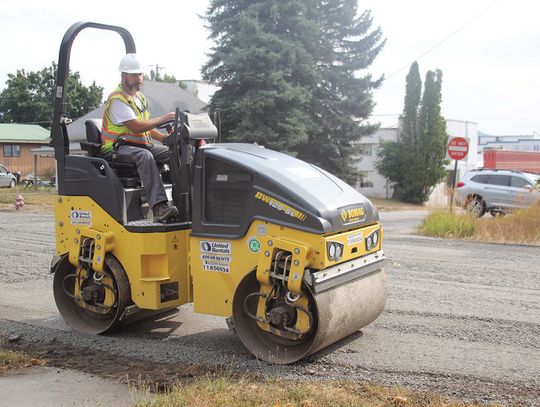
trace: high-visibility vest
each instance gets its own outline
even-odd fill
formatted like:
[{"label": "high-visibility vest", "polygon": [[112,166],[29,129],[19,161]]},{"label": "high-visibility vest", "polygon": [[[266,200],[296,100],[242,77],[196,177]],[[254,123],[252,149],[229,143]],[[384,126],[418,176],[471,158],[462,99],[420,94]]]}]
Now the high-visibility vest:
[{"label": "high-visibility vest", "polygon": [[152,140],[149,132],[145,132],[136,134],[131,132],[125,124],[117,124],[113,123],[110,113],[110,108],[112,101],[116,99],[128,105],[134,112],[138,120],[148,120],[150,115],[147,109],[147,102],[145,96],[140,92],[136,93],[142,105],[142,109],[137,106],[133,98],[129,95],[119,86],[109,96],[104,110],[101,134],[102,140],[102,152],[110,152],[112,149],[112,144],[117,141],[118,137],[123,137],[126,142],[133,144],[139,144],[143,146],[152,144]]}]

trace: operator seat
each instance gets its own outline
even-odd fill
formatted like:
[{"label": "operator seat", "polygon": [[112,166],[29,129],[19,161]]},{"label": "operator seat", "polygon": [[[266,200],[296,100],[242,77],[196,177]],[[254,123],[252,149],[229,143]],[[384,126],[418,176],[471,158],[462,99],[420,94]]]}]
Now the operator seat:
[{"label": "operator seat", "polygon": [[85,121],[87,142],[80,141],[81,149],[88,152],[88,156],[102,158],[108,162],[110,167],[114,170],[123,186],[127,188],[135,187],[139,185],[140,181],[137,171],[136,165],[133,160],[129,156],[110,153],[103,153],[101,150],[102,143],[101,136],[101,131],[102,119],[90,119]]}]

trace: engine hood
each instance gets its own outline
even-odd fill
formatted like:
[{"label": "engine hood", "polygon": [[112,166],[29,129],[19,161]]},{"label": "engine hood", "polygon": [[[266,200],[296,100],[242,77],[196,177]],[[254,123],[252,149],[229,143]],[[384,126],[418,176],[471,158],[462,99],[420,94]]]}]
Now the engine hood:
[{"label": "engine hood", "polygon": [[[262,219],[308,231],[323,234],[342,231],[378,221],[378,213],[368,199],[343,181],[318,167],[284,154],[254,144],[229,143],[207,145],[200,150],[196,161],[194,184],[208,189],[219,184],[223,189],[232,190],[238,187],[238,180],[244,180],[244,189],[248,188],[245,211],[235,224],[249,226],[249,219]],[[209,201],[208,195],[201,191],[200,199]],[[197,234],[198,228],[194,221],[193,232]],[[238,229],[235,234],[240,234]]]}]

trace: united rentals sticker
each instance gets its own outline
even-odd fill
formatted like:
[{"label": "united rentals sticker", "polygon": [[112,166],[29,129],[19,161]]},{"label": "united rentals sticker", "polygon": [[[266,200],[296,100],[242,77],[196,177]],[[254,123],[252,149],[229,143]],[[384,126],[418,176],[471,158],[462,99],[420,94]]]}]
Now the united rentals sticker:
[{"label": "united rentals sticker", "polygon": [[232,254],[232,242],[212,241],[201,241],[200,244],[201,252],[211,253],[224,254]]},{"label": "united rentals sticker", "polygon": [[70,213],[70,221],[72,225],[91,225],[92,223],[92,215],[91,211],[72,210]]},{"label": "united rentals sticker", "polygon": [[206,271],[226,273],[230,273],[230,266],[232,259],[232,242],[210,241],[201,241],[200,246],[202,266],[202,269]]},{"label": "united rentals sticker", "polygon": [[360,221],[365,218],[365,208],[361,205],[355,205],[353,206],[345,207],[338,209],[341,220],[344,225]]},{"label": "united rentals sticker", "polygon": [[255,194],[255,198],[258,199],[267,204],[271,207],[287,215],[300,220],[304,222],[307,216],[303,213],[280,201],[272,197],[261,192],[257,191]]}]

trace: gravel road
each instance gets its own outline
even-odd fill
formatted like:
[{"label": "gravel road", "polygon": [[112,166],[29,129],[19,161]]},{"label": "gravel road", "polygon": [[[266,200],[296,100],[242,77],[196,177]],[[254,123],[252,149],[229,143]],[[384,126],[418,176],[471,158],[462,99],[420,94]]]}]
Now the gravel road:
[{"label": "gravel road", "polygon": [[180,308],[176,314],[138,323],[115,335],[94,337],[76,333],[69,329],[58,315],[52,296],[52,279],[47,270],[54,250],[52,214],[0,212],[0,335],[20,335],[23,342],[35,344],[54,344],[124,357],[143,359],[151,363],[172,363],[178,366],[199,365],[211,368],[225,366],[251,373],[317,380],[334,379],[359,379],[423,390],[433,390],[464,400],[533,406],[540,402],[540,247],[439,240],[414,236],[414,229],[424,215],[424,211],[394,211],[381,213],[385,237],[390,294],[385,312],[376,322],[359,332],[292,366],[272,366],[254,359],[228,330],[222,318],[194,314],[189,305]]}]

